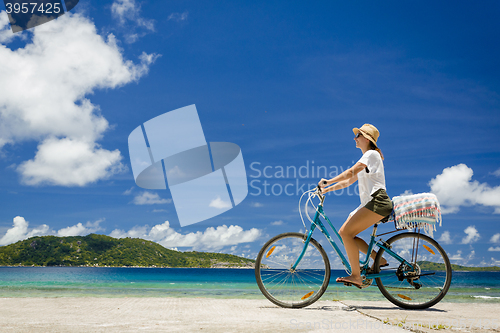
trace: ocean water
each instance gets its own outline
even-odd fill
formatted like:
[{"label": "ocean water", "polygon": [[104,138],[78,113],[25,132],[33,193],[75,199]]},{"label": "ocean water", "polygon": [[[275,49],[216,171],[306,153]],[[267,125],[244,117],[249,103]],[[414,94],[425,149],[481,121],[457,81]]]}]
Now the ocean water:
[{"label": "ocean water", "polygon": [[[120,268],[88,267],[0,267],[0,297],[192,297],[264,299],[255,281],[254,269],[213,269],[191,268]],[[454,272],[451,287],[443,302],[475,302],[500,303],[500,272]],[[335,283],[335,277],[346,275],[344,271],[333,270],[330,284],[322,300],[385,300],[375,284],[362,290],[352,287],[348,287]]]}]

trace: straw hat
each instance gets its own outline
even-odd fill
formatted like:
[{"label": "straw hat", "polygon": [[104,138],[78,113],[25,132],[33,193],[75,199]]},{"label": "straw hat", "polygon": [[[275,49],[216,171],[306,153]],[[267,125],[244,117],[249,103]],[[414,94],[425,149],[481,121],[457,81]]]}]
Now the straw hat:
[{"label": "straw hat", "polygon": [[374,126],[370,124],[365,124],[360,128],[353,128],[353,131],[356,136],[360,131],[363,136],[369,140],[376,146],[378,145],[376,143],[379,137],[379,133],[378,129]]}]

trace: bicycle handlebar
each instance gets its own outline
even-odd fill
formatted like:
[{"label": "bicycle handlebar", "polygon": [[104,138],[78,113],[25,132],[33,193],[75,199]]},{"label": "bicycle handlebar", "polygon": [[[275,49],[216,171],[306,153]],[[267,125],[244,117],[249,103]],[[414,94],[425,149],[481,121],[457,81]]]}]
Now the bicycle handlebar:
[{"label": "bicycle handlebar", "polygon": [[305,230],[307,230],[307,227],[304,221],[303,216],[301,210],[301,202],[304,195],[308,195],[308,198],[305,205],[306,210],[305,211],[306,215],[308,219],[311,223],[315,223],[314,222],[311,218],[307,212],[307,206],[311,201],[311,203],[318,211],[318,207],[316,207],[312,204],[311,199],[315,196],[316,196],[320,199],[320,203],[319,207],[323,205],[325,199],[325,195],[322,194],[322,191],[320,185],[318,184],[315,189],[308,190],[303,193],[299,200],[299,212],[302,222],[304,226]]},{"label": "bicycle handlebar", "polygon": [[[316,193],[320,199],[321,200],[321,204],[323,204],[325,197],[326,196],[322,194],[321,186],[320,188],[319,184],[316,189]],[[326,181],[323,182],[326,183]]]}]

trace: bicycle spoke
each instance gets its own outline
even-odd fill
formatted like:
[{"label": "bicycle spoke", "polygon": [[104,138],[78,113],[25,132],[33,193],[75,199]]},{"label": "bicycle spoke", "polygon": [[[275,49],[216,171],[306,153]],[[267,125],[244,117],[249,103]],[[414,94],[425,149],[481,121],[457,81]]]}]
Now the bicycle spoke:
[{"label": "bicycle spoke", "polygon": [[294,270],[291,269],[291,265],[295,264],[304,247],[303,239],[305,235],[296,233],[288,233],[276,237],[271,240],[262,248],[256,261],[256,277],[259,287],[265,296],[274,303],[286,307],[301,307],[306,306],[319,299],[326,289],[329,282],[330,271],[328,259],[325,252],[315,240],[311,240],[302,258]]},{"label": "bicycle spoke", "polygon": [[[412,266],[408,266],[396,261],[391,256],[388,261],[390,265],[389,269],[395,272],[393,276],[384,276],[376,279],[378,287],[381,291],[390,301],[399,306],[407,308],[425,308],[433,305],[443,298],[449,287],[451,280],[451,265],[446,254],[436,242],[431,237],[416,233],[404,233],[395,236],[387,241],[391,246],[391,250],[407,260]],[[376,259],[377,263],[381,261],[384,250],[380,250]],[[436,270],[436,267],[444,270]],[[383,270],[384,274],[388,270]]]}]

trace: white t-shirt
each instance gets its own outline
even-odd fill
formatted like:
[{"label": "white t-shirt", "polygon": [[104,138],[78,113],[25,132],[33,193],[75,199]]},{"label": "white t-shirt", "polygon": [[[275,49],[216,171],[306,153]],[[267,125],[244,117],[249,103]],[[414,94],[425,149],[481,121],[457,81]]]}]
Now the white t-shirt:
[{"label": "white t-shirt", "polygon": [[363,154],[363,155],[358,162],[359,162],[367,166],[369,173],[366,172],[366,168],[357,174],[358,178],[359,193],[361,205],[354,210],[354,211],[350,213],[350,216],[354,215],[359,209],[363,207],[372,199],[371,194],[380,189],[386,190],[384,168],[383,162],[380,154],[375,150],[369,150]]}]

